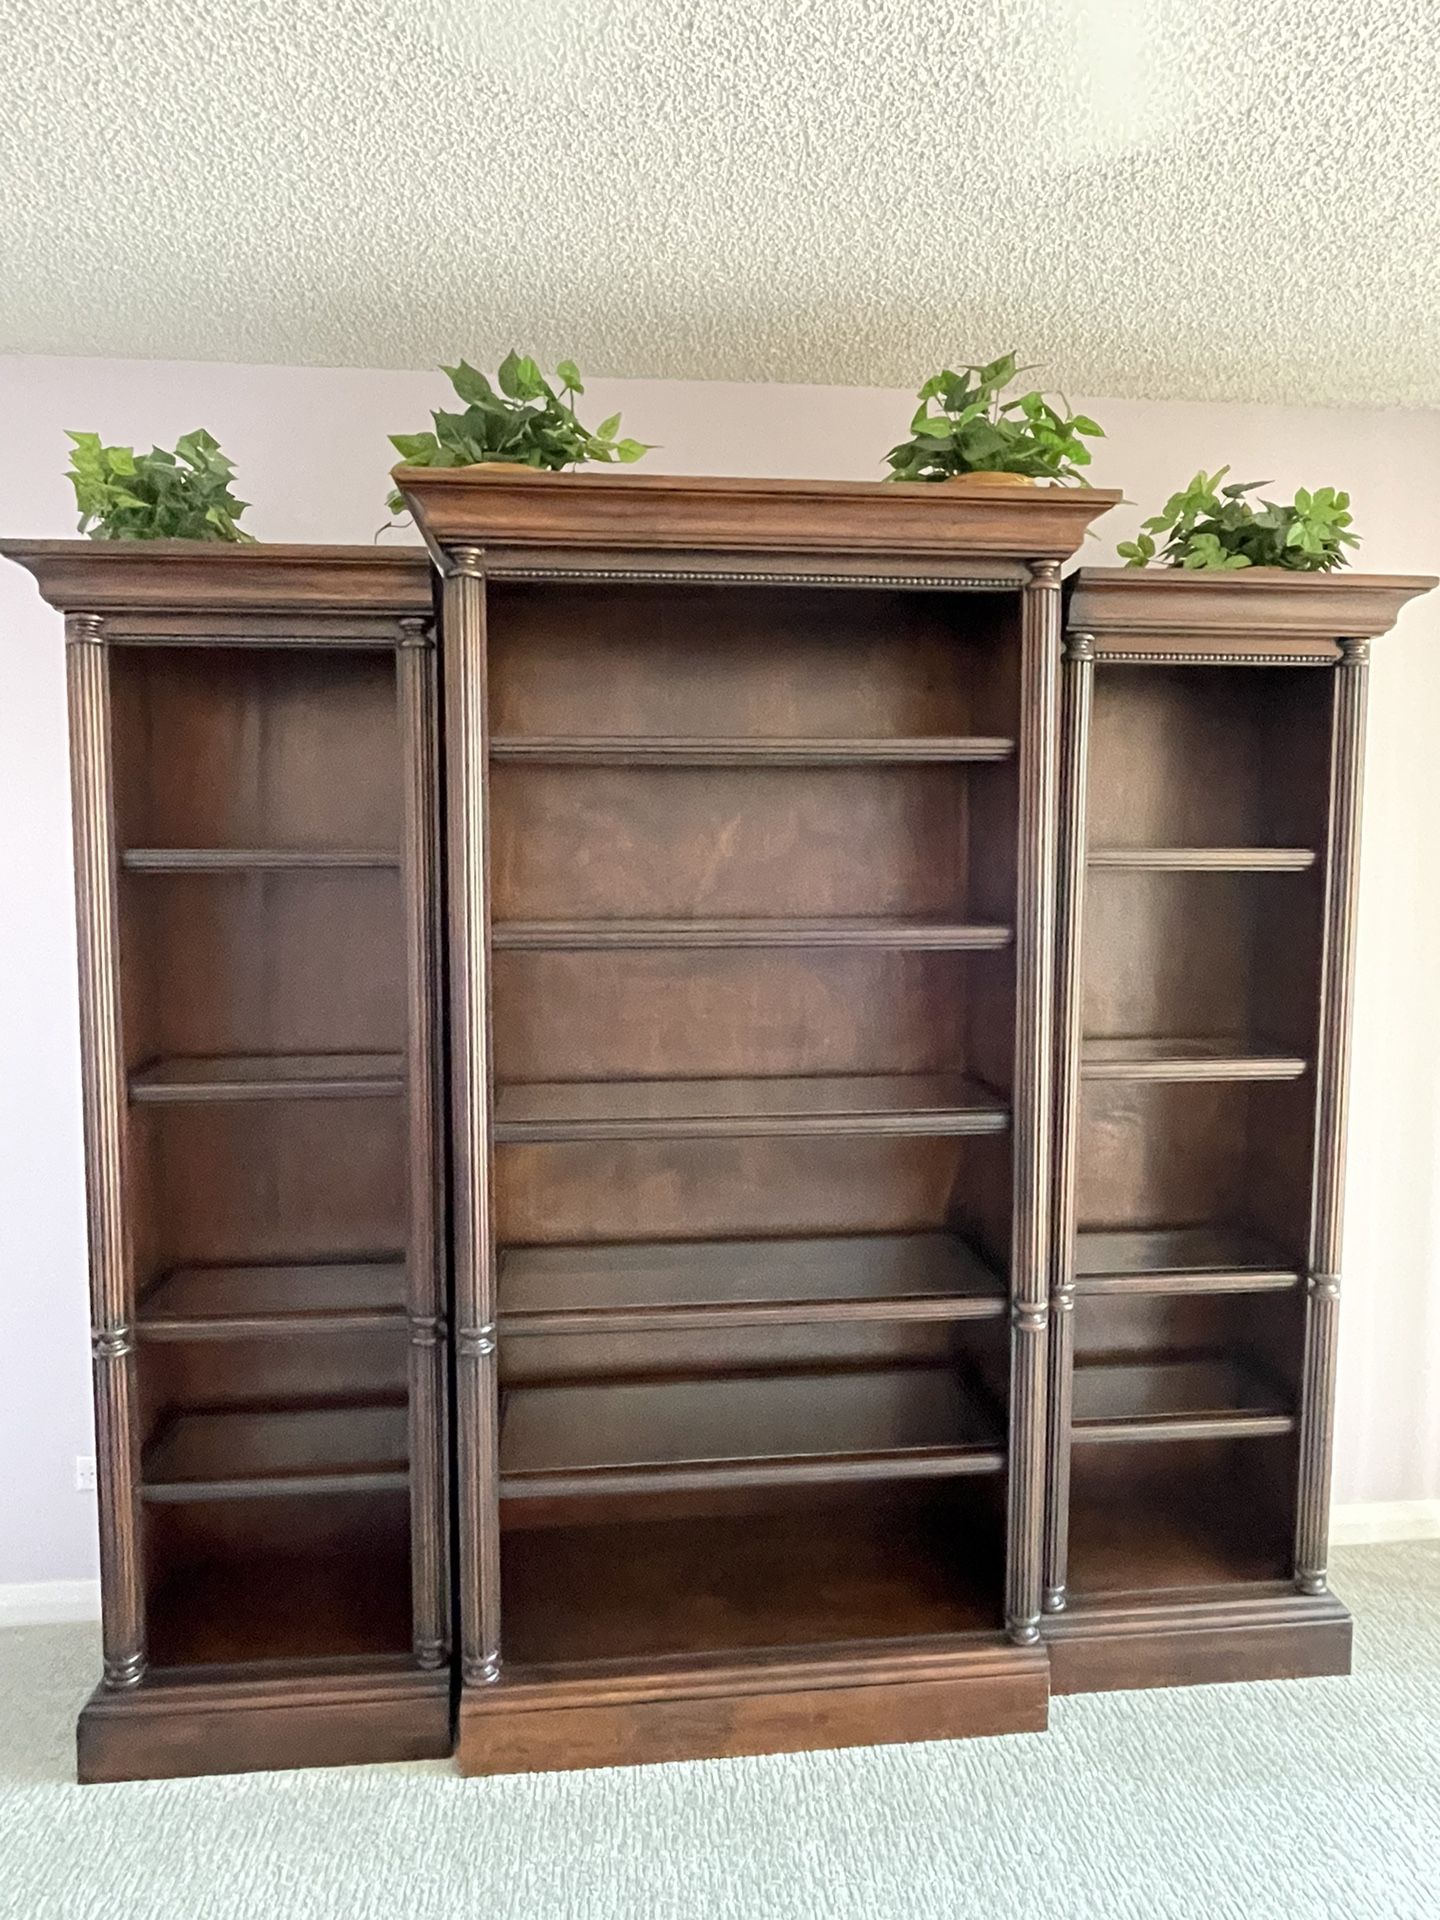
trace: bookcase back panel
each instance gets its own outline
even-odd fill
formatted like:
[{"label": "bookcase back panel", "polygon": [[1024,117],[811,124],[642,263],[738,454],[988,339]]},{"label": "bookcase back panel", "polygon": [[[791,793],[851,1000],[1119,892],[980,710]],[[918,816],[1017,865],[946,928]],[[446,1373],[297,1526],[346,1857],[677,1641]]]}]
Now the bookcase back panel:
[{"label": "bookcase back panel", "polygon": [[147,1509],[144,1530],[150,1656],[158,1668],[403,1655],[411,1648],[409,1503],[403,1490],[317,1497],[297,1496],[201,1501]]},{"label": "bookcase back panel", "polygon": [[498,581],[488,587],[491,731],[500,736],[600,735],[863,737],[1011,732],[1014,707],[1013,660],[1002,655],[998,635],[1013,618],[1013,600],[985,594],[934,594],[863,589],[665,584],[523,584]]},{"label": "bookcase back panel", "polygon": [[344,653],[331,649],[154,646],[115,649],[112,700],[116,748],[115,799],[121,847],[289,847],[398,848],[401,836],[401,776],[393,657],[387,653]]},{"label": "bookcase back panel", "polygon": [[1007,956],[812,949],[803,951],[496,953],[494,965],[495,1065],[501,1082],[604,1078],[892,1073],[959,1070],[967,1066],[965,1028],[966,983],[979,970],[1001,971]]},{"label": "bookcase back panel", "polygon": [[1272,846],[1323,848],[1328,785],[1330,673],[1316,668],[1126,666],[1102,670],[1097,677],[1093,712],[1088,803],[1091,846]]},{"label": "bookcase back panel", "polygon": [[1076,1447],[1071,1470],[1069,1589],[1077,1602],[1126,1594],[1149,1598],[1173,1589],[1217,1589],[1290,1577],[1295,1503],[1295,1442],[1289,1435],[1270,1438],[1218,1439]]},{"label": "bookcase back panel", "polygon": [[1261,1049],[1271,1045],[1309,1058],[1316,1041],[1322,888],[1320,873],[1143,872],[1095,870],[1090,873],[1085,902],[1084,961],[1085,965],[1084,1030],[1088,1037],[1179,1036],[1187,1039],[1229,1037]]},{"label": "bookcase back panel", "polygon": [[395,871],[359,869],[351,871],[252,871],[220,874],[132,873],[121,877],[121,937],[124,1036],[132,1070],[158,1057],[325,1052],[400,1052],[405,1036],[403,927],[399,875]]},{"label": "bookcase back panel", "polygon": [[[502,1244],[554,1245],[575,1242],[907,1231],[993,1218],[992,1209],[1008,1211],[1008,1142],[1001,1139],[894,1138],[723,1139],[700,1141],[618,1141],[500,1146],[496,1154],[497,1237]],[[995,1233],[996,1253],[1008,1263],[1008,1234]]]},{"label": "bookcase back panel", "polygon": [[142,1280],[179,1266],[201,1263],[319,1260],[397,1252],[405,1244],[406,1216],[404,1113],[397,1098],[335,1102],[286,1101],[201,1104],[139,1110],[131,1116],[130,1135],[137,1271]]},{"label": "bookcase back panel", "polygon": [[1308,1229],[1310,1144],[1313,1121],[1313,1089],[1307,1077],[1288,1083],[1092,1083],[1082,1088],[1078,1145],[1078,1225],[1083,1229],[1245,1225],[1261,1233],[1292,1261],[1303,1260]]},{"label": "bookcase back panel", "polygon": [[142,1342],[139,1375],[147,1436],[166,1417],[184,1410],[233,1408],[268,1403],[290,1406],[347,1406],[379,1401],[404,1401],[408,1347],[403,1328],[386,1327],[366,1331],[292,1337],[221,1338],[170,1342]]},{"label": "bookcase back panel", "polygon": [[535,1336],[513,1333],[504,1340],[500,1366],[501,1382],[516,1386],[573,1379],[643,1379],[656,1376],[798,1371],[820,1369],[953,1364],[986,1381],[994,1379],[1007,1337],[1001,1322],[958,1323],[895,1320],[852,1323],[751,1326],[680,1331]]},{"label": "bookcase back panel", "polygon": [[500,765],[493,778],[492,865],[493,910],[496,920],[696,916],[844,916],[965,913],[967,897],[966,768],[921,766],[812,769],[584,769]]}]

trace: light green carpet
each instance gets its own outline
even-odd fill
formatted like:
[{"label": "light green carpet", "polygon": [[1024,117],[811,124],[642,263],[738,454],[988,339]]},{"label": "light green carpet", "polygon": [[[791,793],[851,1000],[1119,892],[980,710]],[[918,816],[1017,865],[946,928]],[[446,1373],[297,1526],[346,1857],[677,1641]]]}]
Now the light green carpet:
[{"label": "light green carpet", "polygon": [[0,1914],[20,1920],[588,1920],[1088,1920],[1432,1920],[1440,1915],[1440,1543],[1349,1550],[1337,1556],[1336,1583],[1359,1617],[1354,1678],[1057,1700],[1050,1735],[578,1774],[462,1782],[442,1764],[78,1789],[72,1782],[70,1732],[96,1662],[88,1628],[17,1629],[0,1635]]}]

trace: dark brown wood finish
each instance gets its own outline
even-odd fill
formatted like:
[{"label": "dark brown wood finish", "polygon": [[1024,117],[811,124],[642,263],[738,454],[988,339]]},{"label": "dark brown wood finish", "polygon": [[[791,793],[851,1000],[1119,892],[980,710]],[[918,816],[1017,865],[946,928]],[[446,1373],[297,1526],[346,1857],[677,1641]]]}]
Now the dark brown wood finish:
[{"label": "dark brown wood finish", "polygon": [[[461,1611],[465,1640],[459,1757],[474,1772],[1037,1725],[1044,1673],[1035,1663],[1042,1512],[1058,563],[1108,496],[1044,494],[1011,504],[883,487],[584,476],[574,486],[505,473],[400,476],[444,577],[449,811]],[[920,1497],[960,1504],[956,1546],[932,1566],[916,1545]],[[830,1618],[850,1623],[842,1645],[816,1648]],[[1001,1469],[1009,1469],[1010,1549],[1001,1515]]]},{"label": "dark brown wood finish", "polygon": [[80,1719],[80,1777],[104,1779],[438,1754],[449,1749],[443,1324],[437,1222],[434,798],[428,563],[420,552],[29,542],[5,546],[68,617],[106,1678]]},{"label": "dark brown wood finish", "polygon": [[1047,1641],[1059,1691],[1349,1670],[1350,1619],[1325,1592],[1343,1141],[1367,642],[1349,636],[1382,633],[1429,580],[1083,570],[1072,585],[1068,616],[1071,654],[1098,661],[1093,727],[1063,785],[1061,841],[1072,849],[1061,946],[1062,1060],[1076,1060],[1079,1109],[1057,1101],[1058,1224],[1055,1298],[1069,1298],[1068,1338],[1053,1341]]}]

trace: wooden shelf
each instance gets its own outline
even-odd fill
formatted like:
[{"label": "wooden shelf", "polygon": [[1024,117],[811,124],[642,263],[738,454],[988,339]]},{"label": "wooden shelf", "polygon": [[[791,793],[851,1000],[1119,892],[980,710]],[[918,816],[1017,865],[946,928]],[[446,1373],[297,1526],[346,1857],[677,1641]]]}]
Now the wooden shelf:
[{"label": "wooden shelf", "polygon": [[1211,847],[1165,846],[1139,847],[1104,846],[1090,848],[1087,865],[1093,869],[1163,872],[1217,872],[1234,873],[1299,872],[1315,867],[1317,856],[1312,849],[1300,847]]},{"label": "wooden shelf", "polygon": [[1010,760],[1016,751],[1013,738],[984,736],[873,738],[614,737],[558,736],[493,736],[489,744],[492,761],[561,765],[705,767],[822,767],[861,764],[992,763]]},{"label": "wooden shelf", "polygon": [[1078,1232],[1075,1243],[1075,1287],[1078,1294],[1282,1291],[1300,1285],[1300,1268],[1287,1264],[1264,1239],[1244,1229],[1192,1227],[1167,1230],[1091,1230]]},{"label": "wooden shelf", "polygon": [[316,1099],[360,1098],[396,1094],[403,1090],[402,1058],[398,1054],[328,1053],[316,1054],[246,1055],[173,1058],[155,1061],[130,1076],[130,1099],[136,1104],[180,1104],[301,1098]]},{"label": "wooden shelf", "polygon": [[119,863],[125,871],[148,873],[227,873],[257,871],[290,871],[362,869],[399,869],[401,856],[395,851],[380,849],[227,848],[164,848],[143,847],[122,850]]},{"label": "wooden shelf", "polygon": [[868,918],[824,919],[755,918],[702,920],[646,919],[623,920],[498,922],[491,931],[493,947],[514,951],[561,951],[784,948],[872,948],[913,951],[989,951],[1009,947],[1014,936],[1011,927],[943,919]]},{"label": "wooden shelf", "polygon": [[288,1408],[261,1407],[183,1412],[171,1416],[143,1451],[142,1496],[149,1502],[198,1501],[401,1488],[408,1484],[407,1414],[403,1403],[360,1406]]},{"label": "wooden shelf", "polygon": [[1088,1080],[1169,1081],[1284,1081],[1299,1078],[1307,1071],[1307,1061],[1302,1057],[1271,1050],[1239,1038],[1140,1037],[1087,1039],[1082,1046],[1081,1075]]},{"label": "wooden shelf", "polygon": [[1004,1284],[960,1238],[941,1233],[519,1248],[502,1251],[500,1270],[500,1326],[502,1334],[625,1331],[839,1321],[963,1320],[1001,1317],[1009,1304]]},{"label": "wooden shelf", "polygon": [[1002,1133],[1009,1125],[1008,1108],[987,1086],[959,1074],[931,1074],[575,1082],[502,1086],[497,1093],[493,1137],[500,1143],[580,1141],[590,1139],[662,1139],[831,1135],[962,1135]]},{"label": "wooden shelf", "polygon": [[1274,1386],[1242,1363],[1223,1358],[1186,1356],[1133,1360],[1122,1363],[1076,1361],[1073,1385],[1073,1436],[1076,1442],[1099,1443],[1274,1435],[1292,1431],[1296,1421]]},{"label": "wooden shelf", "polygon": [[957,1498],[958,1485],[939,1498],[898,1501],[867,1488],[863,1500],[819,1503],[791,1509],[506,1531],[501,1556],[508,1670],[848,1643],[886,1642],[998,1631],[1002,1617],[1003,1562],[998,1529],[989,1530]]},{"label": "wooden shelf", "polygon": [[404,1264],[398,1257],[363,1261],[180,1267],[161,1276],[139,1301],[136,1334],[149,1342],[360,1331],[404,1327],[406,1320]]},{"label": "wooden shelf", "polygon": [[503,1498],[661,1492],[927,1477],[1002,1471],[1005,1456],[996,1416],[948,1365],[853,1372],[795,1372],[518,1388],[506,1395],[502,1417],[500,1460]]}]

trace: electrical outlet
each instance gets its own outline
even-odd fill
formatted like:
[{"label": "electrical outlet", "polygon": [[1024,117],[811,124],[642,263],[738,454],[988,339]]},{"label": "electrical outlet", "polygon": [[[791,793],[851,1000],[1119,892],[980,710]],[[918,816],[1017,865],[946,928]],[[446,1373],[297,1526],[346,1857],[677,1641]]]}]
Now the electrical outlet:
[{"label": "electrical outlet", "polygon": [[76,1455],[75,1460],[75,1486],[77,1492],[93,1492],[96,1488],[96,1461],[93,1455]]}]

